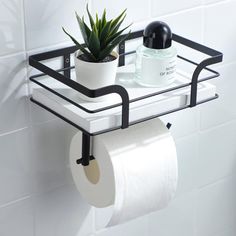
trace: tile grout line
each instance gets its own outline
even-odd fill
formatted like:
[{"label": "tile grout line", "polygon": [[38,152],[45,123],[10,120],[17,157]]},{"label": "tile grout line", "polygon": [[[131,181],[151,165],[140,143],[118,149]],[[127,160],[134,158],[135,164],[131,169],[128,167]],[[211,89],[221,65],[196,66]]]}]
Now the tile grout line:
[{"label": "tile grout line", "polygon": [[231,2],[231,0],[221,0],[217,2],[208,3],[204,3],[203,2],[204,6],[209,7],[213,6],[227,3]]},{"label": "tile grout line", "polygon": [[24,43],[24,51],[26,54],[27,49],[26,51],[27,46],[26,37],[26,23],[25,8],[25,2],[24,1],[26,0],[22,0],[22,4],[21,2],[22,7],[22,11],[23,23],[22,28],[23,26]]},{"label": "tile grout line", "polygon": [[16,204],[20,202],[31,198],[31,196],[29,195],[24,196],[26,197],[22,197],[16,200],[11,201],[6,203],[2,205],[0,205],[0,210],[3,208],[8,207],[14,204]]},{"label": "tile grout line", "polygon": [[235,173],[230,173],[232,174],[226,175],[217,179],[213,182],[208,183],[204,185],[200,186],[195,189],[198,191],[204,191],[202,190],[206,189],[210,187],[214,187],[213,186],[223,182],[229,178],[234,177],[235,175]]},{"label": "tile grout line", "polygon": [[197,6],[187,8],[181,9],[177,11],[174,11],[163,14],[164,15],[151,16],[151,19],[156,19],[168,17],[175,16],[181,14],[182,14],[196,10],[200,9],[204,7],[204,5],[195,5]]},{"label": "tile grout line", "polygon": [[33,127],[32,126],[32,119],[30,103],[29,98],[31,93],[30,89],[29,76],[29,65],[28,60],[27,47],[27,43],[26,26],[26,22],[25,5],[25,0],[22,0],[23,15],[23,19],[24,25],[23,23],[24,39],[24,44],[26,60],[26,81],[27,85],[28,99],[27,105],[28,107],[28,116],[29,128]]},{"label": "tile grout line", "polygon": [[221,128],[225,126],[227,126],[231,124],[236,123],[236,119],[231,119],[233,120],[226,121],[215,126],[210,127],[206,129],[201,130],[200,129],[198,133],[200,134],[204,134],[203,133],[216,130],[217,128]]},{"label": "tile grout line", "polygon": [[205,42],[205,35],[206,25],[205,27],[206,19],[206,14],[205,16],[206,12],[206,7],[204,6],[201,13],[202,17],[201,15],[201,25],[202,29],[201,34],[201,41],[203,45]]},{"label": "tile grout line", "polygon": [[13,134],[19,132],[26,130],[29,128],[30,128],[30,126],[26,126],[18,129],[3,133],[0,134],[0,138],[4,136]]}]

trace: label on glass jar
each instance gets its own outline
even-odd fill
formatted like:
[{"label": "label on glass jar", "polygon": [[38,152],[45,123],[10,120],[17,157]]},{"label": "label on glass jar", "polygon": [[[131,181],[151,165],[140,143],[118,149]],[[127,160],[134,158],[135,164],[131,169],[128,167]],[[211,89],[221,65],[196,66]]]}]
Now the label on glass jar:
[{"label": "label on glass jar", "polygon": [[171,58],[164,59],[149,57],[144,57],[146,56],[142,57],[141,70],[141,79],[143,83],[152,86],[161,86],[169,84],[173,82],[175,78],[176,66],[176,56]]}]

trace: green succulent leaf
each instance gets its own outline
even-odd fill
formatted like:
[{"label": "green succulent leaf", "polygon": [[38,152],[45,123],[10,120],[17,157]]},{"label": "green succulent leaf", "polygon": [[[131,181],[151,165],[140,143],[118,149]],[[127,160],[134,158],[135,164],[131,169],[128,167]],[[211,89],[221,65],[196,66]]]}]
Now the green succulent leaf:
[{"label": "green succulent leaf", "polygon": [[111,25],[111,21],[110,21],[108,22],[107,22],[101,32],[100,36],[101,46],[103,47],[105,46],[105,42],[109,34]]},{"label": "green succulent leaf", "polygon": [[99,24],[97,25],[99,25],[98,29],[99,39],[101,34],[102,28],[102,23],[101,19],[99,19]]},{"label": "green succulent leaf", "polygon": [[90,24],[91,28],[93,28],[95,24],[92,16],[88,8],[88,3],[86,6],[87,13],[89,17]]},{"label": "green succulent leaf", "polygon": [[62,28],[64,32],[68,35],[75,44],[79,50],[80,49],[90,60],[94,60],[92,61],[96,60],[94,56],[83,47],[76,39],[72,36],[63,28]]},{"label": "green succulent leaf", "polygon": [[126,8],[118,17],[112,20],[111,29],[111,30],[116,26],[123,16],[127,10]]},{"label": "green succulent leaf", "polygon": [[96,31],[92,31],[89,39],[88,47],[90,51],[96,59],[97,58],[99,57],[100,49],[100,42],[98,37],[96,33],[94,32]]},{"label": "green succulent leaf", "polygon": [[96,25],[98,29],[99,26],[99,24],[98,26],[99,22],[98,14],[96,12]]},{"label": "green succulent leaf", "polygon": [[118,31],[121,25],[126,17],[126,13],[121,20],[120,20],[116,26],[114,26],[110,34],[111,35],[112,35]]},{"label": "green succulent leaf", "polygon": [[87,25],[84,20],[84,17],[82,17],[82,21],[84,25],[85,31],[88,39],[89,39],[91,32],[91,31]]},{"label": "green succulent leaf", "polygon": [[100,60],[102,60],[111,53],[116,46],[128,38],[130,34],[130,31],[129,33],[125,35],[121,35],[114,39],[106,48],[102,50],[99,56],[100,58]]},{"label": "green succulent leaf", "polygon": [[90,34],[86,34],[88,33],[85,27],[85,23],[83,21],[76,12],[76,16],[80,29],[82,35],[84,40],[85,44],[88,44],[88,41]]},{"label": "green succulent leaf", "polygon": [[72,36],[63,28],[63,30],[71,39],[80,50],[86,55],[88,59],[94,62],[98,62],[102,60],[109,55],[116,46],[127,38],[130,35],[128,34],[123,35],[124,31],[131,25],[129,25],[124,28],[120,30],[120,28],[126,16],[126,9],[119,14],[115,19],[109,20],[106,19],[106,10],[105,8],[100,19],[98,14],[93,18],[88,8],[88,4],[87,3],[86,8],[90,24],[90,28],[85,22],[84,17],[81,18],[76,12],[76,18],[78,22],[81,33],[84,40],[85,45],[82,45]]},{"label": "green succulent leaf", "polygon": [[110,35],[106,42],[109,43],[119,36],[128,28],[133,24],[131,24],[127,26],[118,32],[112,35]]},{"label": "green succulent leaf", "polygon": [[94,27],[93,26],[92,31],[96,34],[97,38],[99,33],[97,28],[95,24]]},{"label": "green succulent leaf", "polygon": [[102,28],[105,26],[106,22],[106,9],[104,9],[101,20],[102,24]]}]

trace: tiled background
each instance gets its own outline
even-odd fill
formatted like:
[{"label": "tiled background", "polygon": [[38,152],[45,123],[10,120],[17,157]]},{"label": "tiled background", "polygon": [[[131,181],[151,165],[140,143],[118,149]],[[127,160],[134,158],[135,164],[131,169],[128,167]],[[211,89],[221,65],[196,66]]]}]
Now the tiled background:
[{"label": "tiled background", "polygon": [[75,9],[80,13],[84,12],[86,0],[0,0],[0,162],[0,236],[7,236],[109,236],[208,236],[234,236],[236,232],[236,122],[235,92],[236,82],[234,75],[236,64],[236,27],[236,0],[230,0],[167,0],[163,1],[157,0],[91,0],[89,4],[92,11],[101,11],[105,6],[112,17],[123,9],[128,8],[127,22],[138,22],[156,17],[166,21],[170,24],[174,32],[215,48],[224,52],[224,63],[217,67],[222,74],[222,78],[214,82],[218,87],[220,99],[193,109],[173,114],[162,119],[173,123],[172,132],[176,140],[179,162],[179,184],[176,198],[167,209],[146,216],[125,224],[108,229],[101,228],[101,221],[104,215],[89,206],[75,189],[68,166],[68,151],[70,140],[76,130],[48,113],[29,103],[28,97],[29,91],[27,79],[30,72],[26,59],[29,54],[70,43],[61,30],[62,25],[79,36],[74,16]]}]

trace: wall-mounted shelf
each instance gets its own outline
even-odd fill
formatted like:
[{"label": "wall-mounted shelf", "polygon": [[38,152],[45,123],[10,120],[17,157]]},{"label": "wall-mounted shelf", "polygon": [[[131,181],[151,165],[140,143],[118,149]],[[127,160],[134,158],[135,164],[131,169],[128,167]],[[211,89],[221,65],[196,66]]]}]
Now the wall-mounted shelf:
[{"label": "wall-mounted shelf", "polygon": [[[83,132],[83,143],[82,158],[77,161],[85,165],[89,165],[89,160],[94,158],[90,153],[90,137],[96,135],[121,128],[126,128],[132,125],[164,115],[198,105],[212,100],[217,98],[216,87],[208,82],[208,80],[218,77],[219,73],[207,67],[208,66],[222,61],[222,53],[174,34],[172,39],[178,43],[202,53],[210,56],[199,63],[193,61],[178,55],[179,59],[191,64],[196,67],[193,74],[186,74],[186,72],[178,71],[175,82],[169,86],[164,88],[148,88],[142,87],[136,84],[133,79],[134,73],[134,65],[129,65],[125,66],[125,56],[135,52],[125,52],[125,42],[119,45],[119,52],[120,56],[116,84],[95,90],[91,90],[81,85],[74,81],[73,72],[73,67],[70,62],[70,55],[76,51],[76,47],[70,47],[39,54],[35,55],[29,57],[29,64],[44,73],[41,73],[30,77],[31,81],[40,86],[33,89],[32,94],[31,101],[35,103],[59,117],[77,128]],[[64,66],[60,69],[54,70],[41,62],[49,59],[62,57]],[[109,102],[85,102],[79,98],[78,92],[92,98],[104,95],[110,96]],[[142,36],[142,30],[131,34],[129,40],[138,38]],[[208,72],[206,76],[199,78],[200,72],[203,70]],[[37,78],[44,76],[44,79]]]}]

